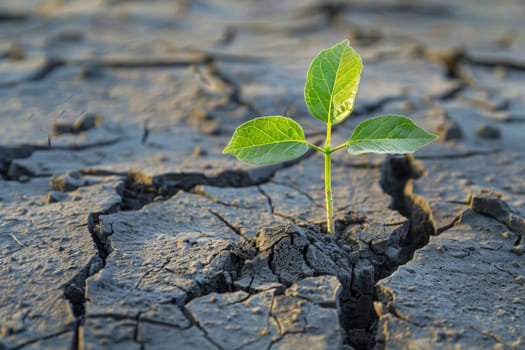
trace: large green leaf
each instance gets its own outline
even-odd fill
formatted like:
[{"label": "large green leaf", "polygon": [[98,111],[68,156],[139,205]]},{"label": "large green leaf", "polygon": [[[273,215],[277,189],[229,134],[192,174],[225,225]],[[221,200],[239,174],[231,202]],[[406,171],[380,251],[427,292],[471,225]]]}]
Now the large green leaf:
[{"label": "large green leaf", "polygon": [[305,88],[305,101],[310,112],[314,117],[328,124],[336,124],[341,122],[349,116],[353,109],[362,70],[362,62],[360,56],[348,45],[348,40],[345,40],[330,48],[323,50],[315,57],[310,66],[307,74]]},{"label": "large green leaf", "polygon": [[405,116],[395,115],[386,115],[367,120],[361,123],[356,127],[347,143],[346,147],[349,153],[353,154],[372,153],[411,153],[428,144],[438,139],[438,136],[429,133],[419,127],[411,120]]},{"label": "large green leaf", "polygon": [[268,116],[253,119],[239,126],[235,131],[229,143],[222,153],[232,154],[240,160],[252,164],[267,164],[280,162],[293,159],[302,155],[307,151],[309,147],[306,142],[304,132],[300,125],[290,118],[279,116]]}]

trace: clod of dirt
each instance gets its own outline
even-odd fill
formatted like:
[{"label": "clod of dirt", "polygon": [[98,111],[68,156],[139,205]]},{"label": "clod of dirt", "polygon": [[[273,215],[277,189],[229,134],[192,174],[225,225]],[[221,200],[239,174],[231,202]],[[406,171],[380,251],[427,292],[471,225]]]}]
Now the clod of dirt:
[{"label": "clod of dirt", "polygon": [[437,132],[441,140],[447,141],[454,140],[459,140],[463,139],[464,135],[461,127],[458,122],[450,117],[446,114],[445,114],[441,123],[437,128]]},{"label": "clod of dirt", "polygon": [[49,204],[66,200],[67,199],[69,199],[69,195],[66,194],[62,192],[52,191],[51,191],[45,196],[44,201],[47,204]]},{"label": "clod of dirt", "polygon": [[297,226],[289,225],[260,230],[254,239],[249,242],[240,242],[239,255],[244,261],[239,280],[236,282],[237,286],[250,291],[254,291],[264,285],[271,283],[279,283],[287,287],[297,281],[307,277],[325,275],[339,276],[344,275],[351,276],[353,267],[348,257],[348,253],[343,250],[332,237],[321,232],[317,232]]},{"label": "clod of dirt", "polygon": [[77,173],[68,173],[58,176],[52,176],[50,180],[50,184],[54,191],[67,192],[75,190],[79,187],[85,185],[85,182],[81,180],[81,175]]},{"label": "clod of dirt", "polygon": [[501,199],[501,195],[491,190],[483,190],[475,194],[471,194],[469,197],[469,204],[475,212],[492,217],[509,228],[518,237],[513,251],[519,254],[522,254],[524,250],[522,239],[525,232],[525,219],[516,212],[512,210],[506,202]]},{"label": "clod of dirt", "polygon": [[20,159],[30,157],[35,148],[29,145],[11,146],[5,146],[1,145],[0,148],[0,174],[7,177],[9,169],[11,164],[14,159]]},{"label": "clod of dirt", "polygon": [[103,117],[97,114],[91,113],[86,113],[86,114],[78,118],[71,123],[59,122],[55,122],[52,127],[51,136],[57,136],[63,134],[78,134],[94,128],[103,123]]},{"label": "clod of dirt", "polygon": [[[272,288],[283,290],[297,282],[313,276],[336,276],[341,285],[335,300],[338,307],[340,322],[346,331],[351,343],[359,348],[366,348],[371,339],[369,329],[375,318],[372,307],[376,271],[374,265],[364,257],[360,261],[359,254],[359,242],[351,238],[343,242],[338,240],[335,236],[326,234],[320,229],[321,225],[316,229],[312,226],[308,228],[292,225],[275,227],[270,229],[263,229],[257,233],[256,237],[248,242],[244,241],[239,243],[236,254],[242,262],[238,281],[234,281],[235,287],[251,292],[255,292]],[[288,288],[287,293],[296,293]]]},{"label": "clod of dirt", "polygon": [[499,139],[501,138],[501,133],[500,129],[494,126],[484,124],[482,125],[476,129],[476,133],[479,137],[492,140]]},{"label": "clod of dirt", "polygon": [[189,126],[206,134],[211,135],[219,135],[221,132],[220,128],[219,121],[213,114],[212,112],[207,111],[200,107],[198,107],[193,110],[191,114],[191,118],[189,120]]},{"label": "clod of dirt", "polygon": [[26,54],[24,49],[21,45],[17,43],[13,43],[9,49],[7,53],[7,57],[12,60],[16,61],[20,61],[25,59],[26,58]]}]

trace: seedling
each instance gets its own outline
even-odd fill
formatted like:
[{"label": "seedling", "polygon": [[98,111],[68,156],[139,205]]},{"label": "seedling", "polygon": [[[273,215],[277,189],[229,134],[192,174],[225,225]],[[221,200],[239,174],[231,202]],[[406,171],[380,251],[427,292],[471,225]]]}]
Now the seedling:
[{"label": "seedling", "polygon": [[438,139],[436,135],[431,134],[419,127],[410,119],[401,115],[384,115],[366,120],[358,125],[345,143],[332,147],[331,142],[332,126],[345,120],[352,112],[362,69],[362,59],[349,45],[348,41],[344,40],[332,47],[321,51],[312,61],[307,73],[304,94],[306,104],[312,116],[326,124],[326,138],[323,148],[306,140],[302,127],[292,119],[284,116],[266,116],[253,119],[239,126],[234,133],[223,153],[233,155],[243,162],[258,165],[282,162],[299,157],[312,148],[324,155],[324,171],[327,230],[329,234],[334,232],[332,191],[331,186],[331,154],[343,148],[353,155],[368,153],[381,153],[398,154],[411,153]]}]

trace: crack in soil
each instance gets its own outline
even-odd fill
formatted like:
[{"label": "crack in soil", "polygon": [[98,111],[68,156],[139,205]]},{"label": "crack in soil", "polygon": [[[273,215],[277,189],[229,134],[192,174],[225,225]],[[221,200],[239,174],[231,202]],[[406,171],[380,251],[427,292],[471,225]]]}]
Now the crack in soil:
[{"label": "crack in soil", "polygon": [[[269,209],[270,209],[269,212],[274,215],[290,221],[296,224],[297,224],[301,221],[299,219],[294,217],[290,215],[284,214],[277,211],[275,211],[275,207],[273,206],[273,202],[271,196],[260,187],[262,186],[257,186],[258,191],[266,198]],[[271,182],[273,181],[268,181]]]},{"label": "crack in soil", "polygon": [[127,294],[123,296],[123,300],[124,299],[134,290],[138,289],[142,283],[143,280],[152,273],[157,273],[165,269],[165,268],[171,261],[171,257],[169,257],[165,259],[165,260],[161,265],[160,267],[155,267],[147,270],[138,280],[132,290],[130,290]]},{"label": "crack in soil", "polygon": [[139,339],[139,330],[140,324],[141,322],[140,317],[142,313],[140,312],[139,311],[134,319],[135,325],[133,337],[133,341],[140,346],[140,349],[143,350],[144,348],[144,344],[141,343]]},{"label": "crack in soil", "polygon": [[[323,234],[323,224],[292,225],[260,230],[252,240],[241,244],[237,249],[245,252],[239,255],[240,269],[238,279],[250,277],[251,283],[245,290],[251,294],[258,285],[278,281],[286,287],[308,276],[333,275],[338,277],[342,287],[338,297],[338,311],[341,324],[346,333],[345,343],[352,345],[357,349],[374,348],[377,323],[378,318],[374,311],[374,301],[379,298],[375,285],[377,281],[391,274],[401,265],[412,259],[414,252],[428,243],[428,238],[438,232],[428,202],[412,192],[412,181],[424,175],[424,167],[412,157],[389,157],[381,166],[382,177],[381,182],[384,191],[392,197],[391,208],[395,209],[408,219],[408,223],[395,229],[389,235],[387,245],[399,249],[396,257],[387,256],[384,250],[375,249],[370,241],[361,245],[358,238],[337,234],[332,237]],[[357,223],[363,223],[363,218],[348,212],[346,217],[337,219],[338,232],[344,232],[345,228]],[[268,267],[266,272],[254,267],[265,263]],[[360,245],[367,252],[355,250]]]},{"label": "crack in soil", "polygon": [[191,193],[194,194],[201,196],[213,202],[221,205],[227,207],[239,209],[246,209],[248,210],[253,209],[256,207],[250,206],[244,206],[238,205],[234,203],[230,203],[222,201],[221,200],[206,192],[205,189],[200,186],[197,186],[191,190]]},{"label": "crack in soil", "polygon": [[201,326],[193,316],[189,310],[184,306],[182,306],[182,312],[185,317],[189,320],[191,324],[199,329],[203,334],[206,339],[207,340],[219,350],[225,350],[212,338],[211,338],[205,328]]},{"label": "crack in soil", "polygon": [[485,330],[481,330],[471,325],[468,325],[469,329],[470,328],[481,335],[488,337],[492,339],[497,343],[495,344],[499,344],[503,345],[503,349],[504,348],[515,350],[519,349],[520,344],[509,344],[501,339],[499,336],[489,331]]},{"label": "crack in soil", "polygon": [[[320,208],[324,208],[324,205],[317,203],[313,197],[307,192],[295,185],[290,183],[271,180],[270,182],[281,186],[285,186],[298,192],[307,198],[316,206]],[[331,162],[334,163],[334,161]]]},{"label": "crack in soil", "polygon": [[[216,175],[210,176],[203,173],[196,172],[190,173],[169,173],[157,175],[149,175],[139,171],[130,171],[124,181],[119,187],[118,192],[123,199],[121,205],[121,210],[125,211],[132,210],[137,210],[148,204],[158,200],[167,200],[181,190],[187,192],[193,193],[196,186],[210,186],[222,188],[235,188],[256,186],[270,182],[278,170],[290,167],[300,162],[311,154],[307,154],[297,159],[291,161],[245,170],[225,170]],[[199,194],[199,190],[195,193]]]},{"label": "crack in soil", "polygon": [[38,69],[32,74],[24,79],[2,83],[0,84],[0,88],[10,88],[15,86],[21,83],[41,81],[46,78],[56,70],[62,67],[66,66],[67,62],[62,60],[48,59],[43,66]]},{"label": "crack in soil", "polygon": [[69,301],[73,315],[77,319],[73,339],[73,349],[79,349],[81,342],[81,326],[85,320],[86,283],[87,279],[97,273],[105,266],[107,256],[112,252],[111,243],[109,237],[112,233],[112,229],[107,230],[105,227],[101,227],[100,216],[103,215],[114,213],[120,210],[120,204],[116,204],[107,209],[102,212],[90,213],[88,217],[88,230],[91,236],[97,252],[82,269],[78,271],[76,275],[63,285],[63,294],[65,299]]},{"label": "crack in soil", "polygon": [[[373,347],[377,317],[373,312],[373,299],[377,300],[378,295],[373,284],[392,273],[397,267],[411,260],[415,250],[427,244],[430,235],[441,233],[455,225],[459,219],[455,219],[448,225],[437,229],[428,204],[424,199],[412,193],[412,180],[422,176],[423,172],[412,158],[389,158],[390,165],[381,165],[383,190],[392,196],[392,207],[410,220],[406,231],[391,235],[389,245],[402,248],[399,257],[393,259],[376,250],[370,242],[366,242],[371,256],[363,258],[372,265],[373,285],[364,287],[357,282],[362,277],[356,263],[351,265],[350,276],[315,270],[316,262],[308,257],[311,247],[321,250],[326,244],[311,237],[298,252],[305,266],[313,275],[336,274],[345,289],[349,290],[344,301],[345,293],[340,293],[340,301],[352,304],[350,308],[355,311],[360,298],[365,298],[369,304],[359,310],[357,315],[340,316],[347,332],[346,342],[360,349]],[[79,343],[79,326],[84,321],[85,285],[87,279],[104,267],[106,258],[111,252],[110,230],[105,231],[100,222],[100,216],[121,210],[137,210],[148,204],[158,200],[166,200],[181,190],[191,192],[199,185],[222,187],[240,187],[257,186],[258,190],[267,199],[271,212],[295,222],[294,218],[275,213],[271,197],[259,186],[272,181],[277,170],[294,165],[316,153],[312,150],[299,159],[281,164],[246,170],[226,170],[212,177],[201,173],[170,173],[152,176],[137,171],[127,174],[88,169],[81,173],[97,176],[117,175],[126,177],[118,190],[122,198],[120,205],[104,212],[89,214],[88,228],[98,252],[64,287],[64,296],[70,301],[73,313],[78,320],[75,336],[76,348]],[[134,62],[87,62],[92,67],[127,68],[162,67],[175,67],[199,64],[206,65],[212,75],[232,89],[228,97],[230,101],[259,115],[252,103],[241,98],[241,88],[216,67],[217,60],[247,60],[242,57],[226,57],[214,55],[204,55],[198,60],[165,61],[157,60]],[[283,236],[270,247],[266,259],[270,271],[282,284],[289,285],[291,281],[280,276],[275,262],[277,247],[287,236]],[[36,145],[23,145],[18,147],[12,159],[3,160],[4,165],[0,169],[8,169],[12,160],[29,157],[36,150],[46,150],[50,148]],[[354,113],[367,114],[380,110],[386,103],[405,100],[407,96],[401,95],[383,98]],[[498,151],[485,152],[474,151],[456,155],[420,157],[426,159],[461,158],[479,155],[493,154]],[[58,61],[49,63],[34,79],[42,80],[54,70],[60,68],[65,62]],[[242,235],[240,229],[234,226],[213,210],[208,211],[249,243],[249,239]],[[368,338],[364,341],[358,336],[352,338],[348,323],[353,327],[365,329]],[[230,289],[242,274],[246,260],[251,260],[247,258],[236,261],[237,276],[230,283]],[[452,99],[465,87],[460,84],[437,99]],[[338,218],[338,230],[342,231],[353,223],[362,223],[362,219],[345,221]],[[456,55],[448,71],[450,76],[463,59],[462,55]],[[323,231],[323,224],[306,224],[295,228]],[[74,150],[108,145],[98,144],[84,147],[55,147],[51,148]],[[355,241],[341,241],[335,240],[336,246],[350,245],[359,246]],[[146,141],[149,135],[147,121],[143,129],[142,143]],[[246,289],[253,294],[255,274]],[[354,164],[353,167],[378,168],[372,164]],[[200,296],[208,293],[211,286],[202,286]],[[211,343],[220,349],[219,345],[208,337],[204,329],[197,324]],[[288,245],[295,246],[296,233],[287,232],[293,236]],[[303,273],[296,277],[296,282],[308,275]],[[251,249],[255,248],[258,254],[257,243],[252,241]],[[312,197],[300,191],[317,206]],[[189,302],[195,296],[187,294]],[[327,16],[331,18],[330,11],[327,7]],[[4,178],[7,172],[0,171]]]},{"label": "crack in soil", "polygon": [[[229,251],[234,271],[227,276],[211,276],[212,282],[204,286],[197,280],[201,292],[196,295],[187,294],[186,303],[197,297],[211,293],[244,290],[251,294],[256,294],[257,284],[261,285],[261,279],[268,278],[268,282],[280,281],[285,287],[309,276],[336,275],[343,286],[338,296],[338,309],[340,321],[347,334],[345,342],[360,350],[374,347],[377,322],[377,316],[373,311],[373,302],[381,298],[375,287],[376,281],[391,274],[398,267],[411,259],[415,250],[425,245],[430,235],[445,231],[436,229],[428,201],[412,193],[412,181],[424,175],[424,168],[412,157],[389,157],[381,166],[381,184],[384,191],[392,196],[392,207],[409,219],[409,223],[390,233],[388,245],[401,248],[399,255],[394,259],[375,249],[370,242],[366,242],[367,253],[357,252],[355,248],[360,245],[355,238],[337,235],[333,237],[322,234],[324,222],[273,228],[259,231],[254,239],[249,239],[240,234],[240,229],[232,225],[212,210],[210,212],[244,239]],[[86,280],[104,267],[108,256],[112,251],[110,237],[113,231],[110,225],[103,225],[99,216],[126,210],[136,210],[156,200],[168,198],[180,190],[191,191],[199,184],[220,187],[235,187],[256,186],[267,199],[272,210],[271,198],[258,186],[270,181],[279,168],[296,164],[292,162],[284,165],[267,167],[250,170],[225,171],[215,176],[207,176],[201,173],[149,175],[139,172],[130,173],[117,190],[121,196],[121,202],[102,212],[89,214],[87,225],[97,252],[90,260],[64,287],[64,296],[69,301],[77,323],[73,338],[73,347],[78,348],[82,342],[80,328],[85,320]],[[351,211],[336,218],[337,232],[344,232],[350,225],[363,223],[367,220]],[[265,276],[250,268],[258,258],[266,262],[269,275]],[[209,337],[204,328],[196,323],[186,309],[187,318],[201,330],[208,341],[221,349],[217,343]],[[235,283],[248,275],[250,282],[245,288]],[[353,252],[358,254],[357,260],[351,256]],[[107,173],[95,173],[103,177]],[[168,270],[165,263],[161,269]],[[454,219],[450,227],[458,221]]]},{"label": "crack in soil", "polygon": [[248,238],[243,234],[239,228],[235,226],[218,213],[215,211],[211,209],[207,209],[208,213],[209,212],[222,222],[227,226],[234,232],[242,238],[246,240],[248,240]]},{"label": "crack in soil", "polygon": [[214,57],[210,57],[207,63],[209,73],[231,88],[231,92],[228,97],[230,101],[240,106],[246,107],[250,112],[256,115],[262,115],[253,104],[249,101],[243,99],[242,95],[241,88],[235,81],[231,79],[217,68],[216,61],[217,61]]},{"label": "crack in soil", "polygon": [[422,164],[415,160],[414,156],[406,156],[404,157],[388,157],[382,165],[381,170],[382,174],[380,184],[384,191],[392,197],[390,208],[397,211],[409,220],[408,235],[401,240],[401,245],[407,258],[407,261],[412,259],[414,251],[424,246],[428,243],[430,236],[437,233],[436,223],[429,204],[425,199],[413,193],[413,181],[421,177],[425,174],[425,170]]},{"label": "crack in soil", "polygon": [[47,174],[42,174],[37,176],[26,169],[21,167],[13,171],[16,175],[10,175],[10,168],[13,161],[19,159],[23,159],[31,157],[34,151],[51,151],[56,150],[79,151],[101,147],[110,146],[116,144],[122,140],[118,138],[99,142],[93,144],[62,146],[52,146],[50,139],[47,146],[28,144],[23,144],[12,147],[6,146],[0,146],[0,154],[2,155],[0,158],[0,175],[3,179],[19,181],[21,176],[32,177],[48,177],[52,175],[51,173]]},{"label": "crack in soil", "polygon": [[27,346],[30,345],[34,344],[40,341],[47,340],[69,333],[71,331],[70,327],[65,329],[57,332],[44,336],[29,340],[25,342],[11,348],[8,349],[13,350],[18,350],[22,349]]},{"label": "crack in soil", "polygon": [[462,216],[462,214],[459,214],[449,223],[438,228],[437,227],[436,234],[437,235],[438,235],[452,228],[461,222]]},{"label": "crack in soil", "polygon": [[[78,321],[73,340],[73,348],[78,349],[80,344],[79,327],[84,320],[85,312],[85,284],[87,279],[104,268],[107,258],[112,251],[110,237],[112,230],[101,223],[100,216],[124,210],[137,210],[154,201],[168,199],[179,191],[192,191],[198,184],[220,187],[239,187],[256,186],[266,198],[273,214],[274,210],[270,196],[261,189],[260,185],[271,181],[276,171],[300,162],[309,155],[282,166],[270,166],[252,170],[227,170],[214,177],[199,173],[166,174],[151,176],[141,173],[119,173],[85,169],[81,173],[98,176],[118,175],[126,177],[119,190],[122,200],[120,204],[99,213],[89,213],[88,228],[97,252],[77,274],[63,286],[64,297],[71,303],[72,311]],[[437,228],[427,201],[412,192],[412,181],[423,175],[413,158],[391,158],[381,167],[383,190],[392,196],[392,207],[409,219],[407,227],[400,229],[399,236],[391,234],[389,245],[402,247],[399,258],[392,259],[383,254],[370,242],[366,242],[371,255],[360,260],[370,262],[374,270],[373,283],[391,274],[401,265],[411,260],[415,251],[426,245],[431,235],[442,233],[456,225],[461,219],[460,214],[448,224]],[[165,60],[155,58],[138,61],[74,61],[50,60],[30,77],[19,81],[0,85],[0,87],[12,87],[20,83],[44,80],[57,70],[67,65],[115,68],[151,68],[186,67],[198,64],[207,65],[213,75],[231,88],[230,101],[260,115],[251,102],[243,100],[241,87],[216,68],[216,61],[260,61],[260,59],[234,55],[197,53],[201,55],[195,59]],[[449,55],[436,58],[445,68],[445,76],[459,79],[464,82],[436,98],[440,100],[453,99],[468,86],[468,79],[461,71],[461,65],[466,63],[489,68],[497,66],[517,70],[525,70],[524,62],[499,59],[473,57],[460,51],[454,51]],[[121,140],[85,146],[53,147],[34,145],[0,146],[0,174],[4,179],[13,180],[6,174],[13,160],[30,157],[34,151],[56,149],[79,150],[110,145]],[[296,238],[305,236],[301,229],[315,230],[317,235],[324,230],[323,223],[294,226],[295,232],[290,231],[270,245],[267,260],[273,274],[278,275],[274,261],[276,253],[288,235],[292,235],[288,247],[302,244]],[[376,300],[383,298],[373,285],[372,292],[358,283],[360,276],[356,263],[351,263],[350,278],[337,274],[344,289],[349,289],[348,302],[355,302],[357,296],[372,296]],[[365,12],[376,11],[377,6],[334,4],[329,3],[313,9],[314,13],[320,11],[324,13],[328,22],[336,25],[340,19],[337,12],[348,10]],[[320,251],[326,246],[326,240],[310,239],[297,253],[308,269],[314,270],[313,275],[329,274],[325,271],[315,272],[316,265],[309,256],[309,248],[314,247]],[[240,276],[247,260],[256,258],[257,254],[266,251],[257,246],[257,239],[250,241],[240,233],[240,229],[234,226],[212,210],[207,210],[247,241],[257,252],[235,263]],[[381,109],[386,103],[406,100],[407,96],[399,95],[384,98],[354,113],[358,115],[369,114]],[[419,157],[428,160],[450,159],[495,154],[499,150],[487,152],[475,151],[459,154]],[[422,14],[420,7],[409,5],[383,5],[379,10]],[[192,326],[199,328],[207,340],[218,349],[222,349],[195,320],[186,308],[182,307],[183,313]],[[70,328],[23,343],[12,349],[19,349],[37,342],[70,333]],[[369,337],[365,347],[373,346],[376,318],[359,325],[365,328]],[[1,12],[0,21],[25,21],[31,17],[25,14],[20,15]],[[132,319],[136,322],[134,340],[143,347],[138,341],[138,329],[141,322],[177,327],[152,320],[140,319],[140,313]],[[518,348],[510,344],[503,343],[497,335],[469,326],[478,333],[489,337],[509,348]],[[218,45],[227,45],[236,39],[236,31],[226,31]],[[345,221],[338,219],[338,231],[342,232],[348,226],[362,221]],[[434,13],[438,11],[445,15],[449,14],[444,7],[426,7],[422,10]],[[275,301],[275,295],[268,316],[268,325],[271,317],[282,331],[279,321],[272,313]],[[360,349],[364,344],[349,336],[346,341]],[[124,315],[96,314],[89,317],[99,317],[130,318]],[[391,308],[387,311],[399,318],[420,326],[402,317],[397,310]],[[142,142],[145,143],[149,135],[149,128],[145,122]],[[358,244],[352,241],[342,241],[335,239],[336,246],[341,247],[345,244]],[[350,164],[351,167],[374,168],[378,166],[367,164]],[[432,61],[431,53],[424,49],[422,58]],[[363,315],[347,315],[352,324]],[[282,335],[272,341],[268,349],[283,339]],[[250,293],[255,278],[254,274],[247,289]],[[149,270],[137,283],[137,288],[143,279],[154,270]],[[365,313],[370,313],[371,303],[363,309]],[[165,263],[160,269],[169,270]],[[278,280],[287,284],[281,277],[277,276]],[[202,290],[207,290],[210,286],[202,286]],[[297,281],[305,277],[299,274]],[[315,203],[310,196],[301,192]],[[326,253],[329,258],[334,257]]]},{"label": "crack in soil", "polygon": [[475,57],[471,55],[465,54],[464,58],[466,62],[467,62],[473,65],[490,68],[498,67],[502,67],[506,69],[521,71],[525,70],[525,62],[516,60],[501,58],[495,58],[485,57],[487,58],[479,57]]},{"label": "crack in soil", "polygon": [[267,202],[269,208],[269,212],[272,214],[275,214],[275,211],[271,197],[268,194],[268,193],[263,190],[259,184],[257,187],[257,189],[265,198]]},{"label": "crack in soil", "polygon": [[87,71],[100,68],[127,69],[160,68],[170,68],[189,67],[195,65],[204,64],[204,65],[212,63],[218,60],[226,62],[261,62],[261,58],[239,55],[223,53],[210,53],[203,51],[190,51],[182,52],[181,50],[181,55],[188,54],[190,58],[185,58],[167,59],[155,57],[149,59],[131,60],[98,60],[92,59],[84,60],[47,58],[46,62],[33,73],[27,77],[19,80],[0,83],[0,88],[11,88],[24,83],[40,81],[44,80],[57,70],[66,67],[75,66],[80,67]]}]

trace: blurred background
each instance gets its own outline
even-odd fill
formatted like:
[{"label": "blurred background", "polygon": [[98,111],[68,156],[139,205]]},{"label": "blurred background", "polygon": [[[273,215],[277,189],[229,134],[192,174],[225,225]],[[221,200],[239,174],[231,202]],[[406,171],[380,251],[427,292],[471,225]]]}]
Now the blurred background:
[{"label": "blurred background", "polygon": [[[304,78],[308,64],[318,51],[346,38],[363,57],[364,69],[354,115],[342,129],[343,138],[363,118],[387,112],[408,114],[430,130],[441,134],[444,147],[467,150],[494,146],[493,140],[499,140],[498,148],[523,149],[523,141],[511,123],[525,121],[525,23],[525,5],[522,0],[495,1],[395,1],[336,1],[314,0],[297,1],[211,0],[163,1],[87,0],[1,0],[0,7],[0,143],[4,153],[0,160],[0,172],[7,178],[51,173],[50,169],[64,170],[63,158],[79,163],[75,168],[95,165],[122,171],[137,163],[155,166],[171,159],[193,168],[216,166],[214,160],[191,160],[186,156],[206,150],[217,157],[236,125],[255,116],[283,114],[297,118],[313,136],[323,127],[309,116],[303,99]],[[60,153],[44,155],[40,162],[10,164],[14,160],[51,145]],[[134,140],[113,150],[70,156],[72,150],[83,150],[95,145],[114,145],[124,140]],[[157,146],[154,156],[144,145]]]}]

